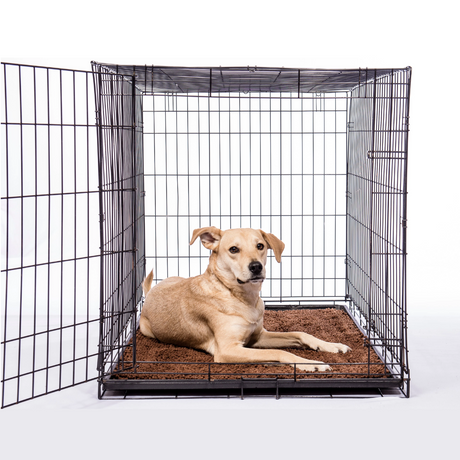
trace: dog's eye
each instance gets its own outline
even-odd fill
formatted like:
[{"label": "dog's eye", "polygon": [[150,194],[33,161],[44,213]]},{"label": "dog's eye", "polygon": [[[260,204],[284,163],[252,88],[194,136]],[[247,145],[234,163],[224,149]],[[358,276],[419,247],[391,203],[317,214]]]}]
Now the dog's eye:
[{"label": "dog's eye", "polygon": [[264,249],[264,245],[262,243],[258,243],[260,244],[257,244],[257,248],[258,250],[262,250]]},{"label": "dog's eye", "polygon": [[230,253],[235,254],[239,252],[239,249],[236,247],[234,246],[229,249]]}]

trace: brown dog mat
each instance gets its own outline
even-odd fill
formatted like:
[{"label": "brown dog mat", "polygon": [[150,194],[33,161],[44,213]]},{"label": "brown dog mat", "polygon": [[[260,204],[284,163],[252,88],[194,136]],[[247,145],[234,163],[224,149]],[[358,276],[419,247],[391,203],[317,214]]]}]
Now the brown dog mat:
[{"label": "brown dog mat", "polygon": [[[295,378],[384,378],[390,375],[372,348],[366,347],[363,335],[345,311],[332,308],[326,309],[308,309],[281,311],[266,310],[264,316],[264,327],[269,331],[302,331],[326,341],[346,344],[353,350],[345,354],[328,353],[298,348],[282,348],[285,350],[305,358],[330,364],[333,371],[325,373],[308,373],[297,370]],[[112,377],[119,379],[206,379],[210,380],[252,378],[294,378],[294,367],[287,365],[235,364],[214,363],[212,356],[202,351],[163,343],[143,336],[138,329],[136,336],[136,365],[132,367],[133,347],[128,345]]]}]

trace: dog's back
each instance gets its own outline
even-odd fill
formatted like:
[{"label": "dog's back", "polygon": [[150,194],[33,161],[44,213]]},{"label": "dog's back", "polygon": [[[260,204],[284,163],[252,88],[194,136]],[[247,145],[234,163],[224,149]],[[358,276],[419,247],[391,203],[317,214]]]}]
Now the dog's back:
[{"label": "dog's back", "polygon": [[146,297],[143,307],[140,320],[140,331],[146,336],[160,340],[161,342],[208,350],[207,343],[211,334],[206,321],[202,320],[203,312],[209,299],[209,291],[204,290],[202,283],[207,284],[202,274],[192,278],[170,277],[151,287],[153,276],[151,272],[143,282],[144,293]]}]

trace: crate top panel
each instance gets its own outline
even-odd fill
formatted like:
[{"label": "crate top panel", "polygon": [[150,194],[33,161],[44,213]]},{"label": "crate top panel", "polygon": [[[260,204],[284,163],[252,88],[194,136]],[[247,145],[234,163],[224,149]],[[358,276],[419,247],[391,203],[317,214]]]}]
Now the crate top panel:
[{"label": "crate top panel", "polygon": [[164,67],[160,66],[103,64],[93,62],[96,71],[120,75],[130,80],[134,79],[136,87],[143,93],[191,93],[276,92],[305,93],[323,93],[349,91],[362,84],[380,78],[393,72],[404,71],[408,69],[300,69],[288,68],[248,67]]}]

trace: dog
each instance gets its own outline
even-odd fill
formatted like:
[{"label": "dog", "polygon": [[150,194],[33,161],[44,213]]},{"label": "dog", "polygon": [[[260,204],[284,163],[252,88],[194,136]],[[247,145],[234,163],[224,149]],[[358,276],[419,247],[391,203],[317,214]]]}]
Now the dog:
[{"label": "dog", "polygon": [[140,330],[143,335],[167,343],[203,350],[212,355],[217,363],[286,363],[308,372],[332,370],[323,362],[309,360],[276,348],[295,347],[308,347],[314,350],[335,353],[345,353],[351,349],[343,344],[326,342],[303,332],[268,332],[263,327],[264,304],[259,295],[266,273],[267,251],[272,250],[279,264],[285,244],[273,234],[254,229],[232,229],[223,231],[215,227],[207,227],[193,230],[190,246],[200,237],[202,245],[211,251],[208,267],[203,274],[192,278],[169,277],[152,288],[153,271],[143,281],[145,299],[140,318]]}]

